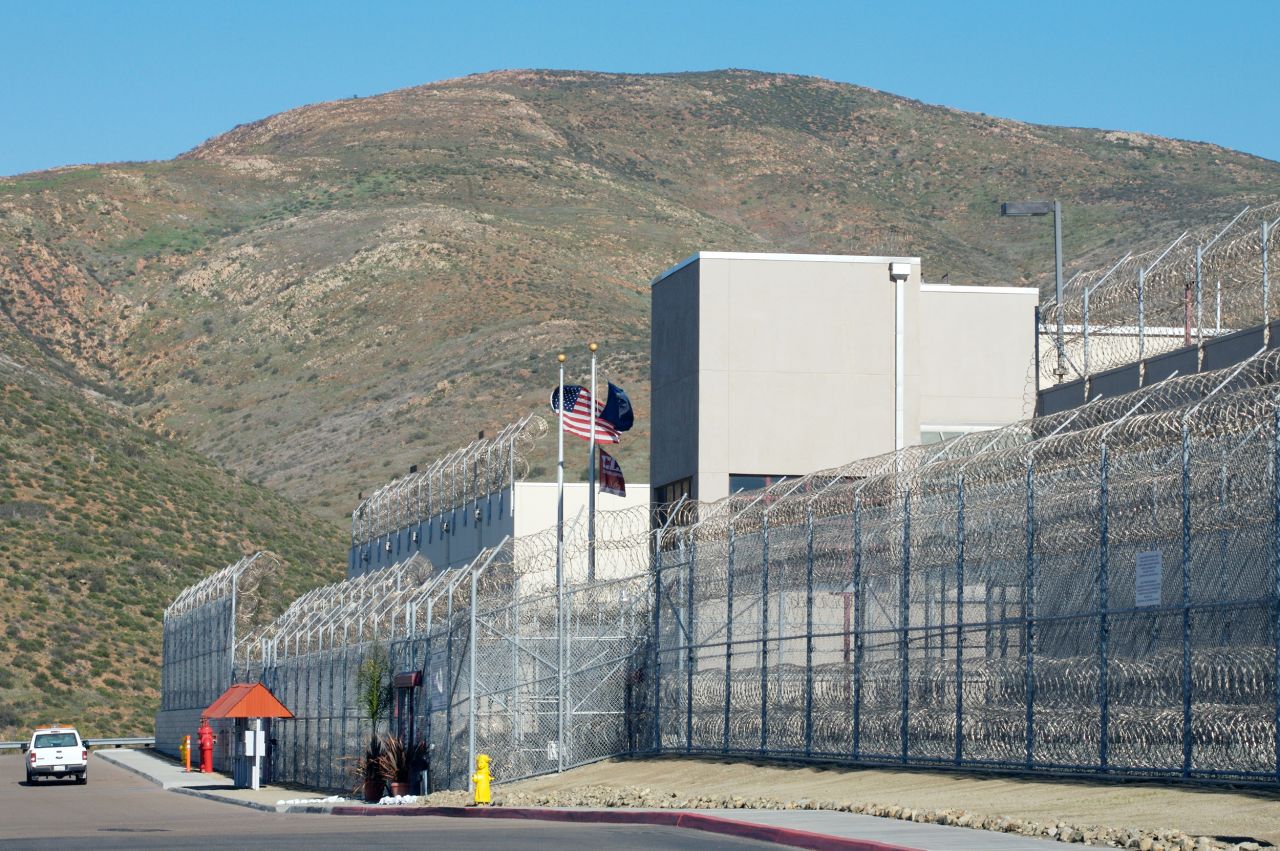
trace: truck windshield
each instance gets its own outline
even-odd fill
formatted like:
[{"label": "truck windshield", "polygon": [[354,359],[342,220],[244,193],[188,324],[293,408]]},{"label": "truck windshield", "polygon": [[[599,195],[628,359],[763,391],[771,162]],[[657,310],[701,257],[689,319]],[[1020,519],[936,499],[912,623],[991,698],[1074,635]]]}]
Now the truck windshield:
[{"label": "truck windshield", "polygon": [[77,745],[75,733],[48,733],[35,735],[33,748],[73,748]]}]

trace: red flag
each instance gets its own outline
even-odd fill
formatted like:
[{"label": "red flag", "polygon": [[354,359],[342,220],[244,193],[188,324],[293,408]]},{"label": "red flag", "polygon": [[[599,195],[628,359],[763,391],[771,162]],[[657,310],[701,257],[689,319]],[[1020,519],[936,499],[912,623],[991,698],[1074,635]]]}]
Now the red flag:
[{"label": "red flag", "polygon": [[[577,385],[565,385],[564,431],[585,439],[590,440],[591,426],[593,418],[595,422],[595,439],[597,443],[620,443],[620,436],[617,430],[606,420],[598,416],[604,405],[598,402],[593,403],[590,390]],[[558,412],[559,387],[552,391],[550,405],[553,412]],[[596,417],[591,416],[594,409]]]},{"label": "red flag", "polygon": [[625,481],[622,470],[616,460],[602,449],[599,449],[599,492],[613,494],[625,498]]}]

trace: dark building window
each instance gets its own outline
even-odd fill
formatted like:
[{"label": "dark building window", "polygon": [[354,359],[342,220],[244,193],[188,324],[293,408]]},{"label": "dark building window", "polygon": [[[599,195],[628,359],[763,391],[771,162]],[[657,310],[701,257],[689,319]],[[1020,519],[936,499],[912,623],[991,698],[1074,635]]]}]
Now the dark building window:
[{"label": "dark building window", "polygon": [[772,474],[729,474],[729,489],[730,495],[739,491],[753,491],[767,488],[779,482],[794,478],[793,476]]},{"label": "dark building window", "polygon": [[671,509],[684,497],[691,500],[693,496],[692,491],[692,477],[686,477],[655,488],[653,492],[653,518],[656,528],[663,526],[669,518]]}]

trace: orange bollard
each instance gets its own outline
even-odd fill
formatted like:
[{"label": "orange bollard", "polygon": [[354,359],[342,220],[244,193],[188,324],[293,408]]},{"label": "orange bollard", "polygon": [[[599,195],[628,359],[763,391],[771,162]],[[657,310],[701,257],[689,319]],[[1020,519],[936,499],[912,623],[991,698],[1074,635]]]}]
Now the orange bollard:
[{"label": "orange bollard", "polygon": [[179,749],[183,758],[185,771],[191,773],[191,759],[190,752],[191,738],[189,734],[184,736]]}]

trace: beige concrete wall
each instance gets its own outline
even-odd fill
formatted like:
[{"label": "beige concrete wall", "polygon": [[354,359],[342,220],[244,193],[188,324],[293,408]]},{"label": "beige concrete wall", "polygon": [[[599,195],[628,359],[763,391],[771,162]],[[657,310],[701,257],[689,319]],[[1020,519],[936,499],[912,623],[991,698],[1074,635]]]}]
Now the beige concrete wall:
[{"label": "beige concrete wall", "polygon": [[[531,482],[518,482],[516,488],[514,535],[520,537],[539,533],[555,526],[557,519],[557,485],[553,483]],[[598,493],[596,502],[597,512],[613,511],[650,505],[650,489],[647,483],[627,483],[627,497]],[[565,516],[567,525],[578,517],[585,526],[588,503],[588,485],[585,481],[565,484]],[[566,434],[566,449],[570,439],[578,440]]]},{"label": "beige concrete wall", "polygon": [[[788,258],[703,255],[698,262],[699,309],[697,466],[699,499],[715,499],[728,494],[728,474],[800,474],[893,449],[895,428],[894,388],[895,370],[895,289],[888,277],[888,258]],[[912,259],[912,277],[906,287],[908,318],[918,309],[919,262]],[[918,365],[912,322],[907,321],[907,380]],[[918,411],[909,401],[905,408],[908,443],[918,434]],[[655,421],[666,414],[655,405]]]},{"label": "beige concrete wall", "polygon": [[1036,290],[921,285],[919,258],[747,254],[703,252],[653,282],[653,436],[651,446],[651,481],[662,484],[693,474],[697,499],[714,500],[729,494],[729,475],[800,475],[893,450],[896,443],[896,287],[889,277],[890,262],[908,262],[911,274],[903,286],[903,446],[918,444],[922,423],[967,429],[1009,423],[1031,414]]},{"label": "beige concrete wall", "polygon": [[[628,484],[626,497],[597,493],[597,546],[595,574],[598,579],[610,579],[631,576],[644,571],[649,563],[648,538],[625,538],[626,546],[620,546],[616,536],[648,529],[647,515],[630,519],[635,523],[613,522],[600,513],[640,507],[648,508],[651,498],[649,484]],[[515,533],[518,538],[543,532],[555,526],[557,517],[557,486],[553,483],[520,482],[516,487]],[[580,578],[586,575],[585,549],[587,530],[588,484],[579,482],[565,484],[566,551],[570,562],[566,567],[566,576]],[[548,586],[554,581],[553,562],[539,560],[535,574],[528,577],[529,587]]]},{"label": "beige concrete wall", "polygon": [[1035,343],[1035,312],[1039,291],[1026,288],[990,287],[950,287],[942,285],[926,285],[921,288],[918,333],[920,369],[918,391],[920,421],[933,426],[958,426],[1003,425],[1032,415],[1035,401],[1034,351]]},{"label": "beige concrete wall", "polygon": [[[1139,350],[1148,358],[1186,346],[1185,329],[1180,327],[1154,326],[1147,329],[1141,344],[1136,329],[1126,327],[1118,328],[1091,328],[1089,339],[1088,373],[1094,374],[1139,361]],[[1040,332],[1041,388],[1053,387],[1057,380],[1055,375],[1057,335],[1056,327],[1050,322],[1045,331]],[[1081,377],[1076,370],[1086,371],[1083,330],[1077,325],[1067,325],[1064,334],[1064,349],[1069,360],[1067,381]],[[1216,334],[1205,332],[1205,341],[1211,340]],[[1194,328],[1191,339],[1195,343]]]}]

